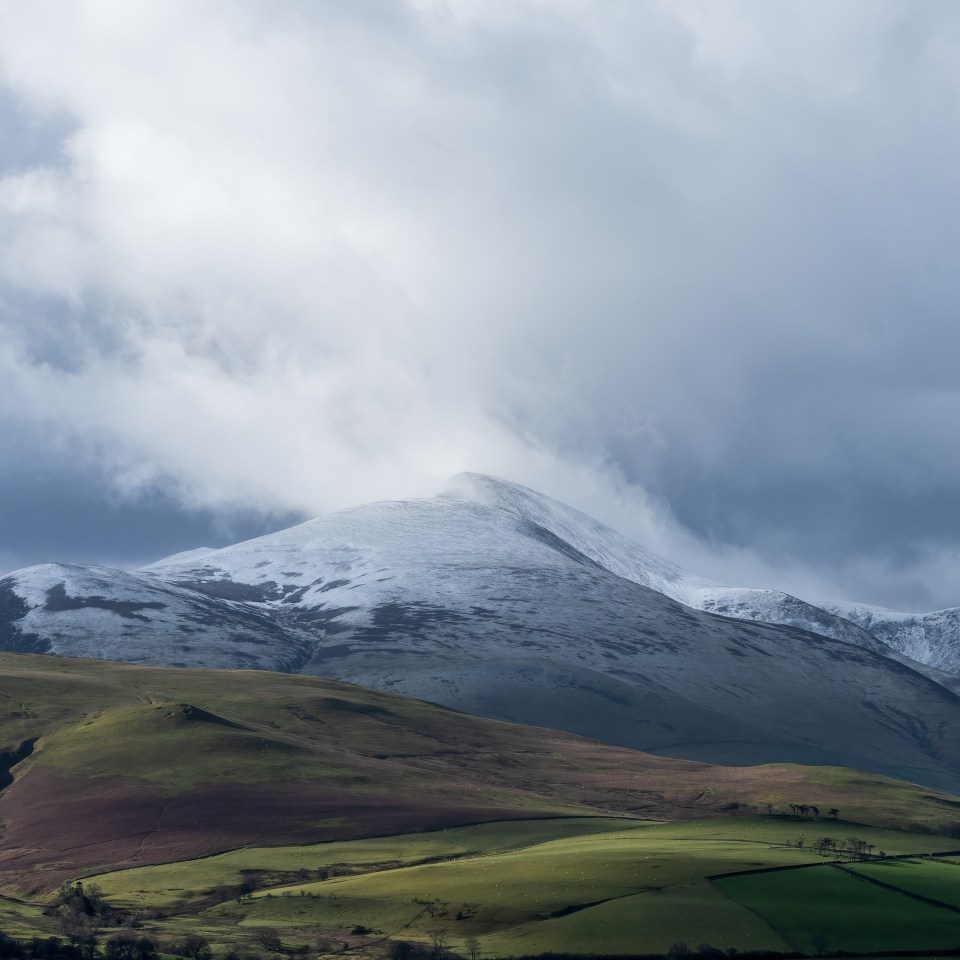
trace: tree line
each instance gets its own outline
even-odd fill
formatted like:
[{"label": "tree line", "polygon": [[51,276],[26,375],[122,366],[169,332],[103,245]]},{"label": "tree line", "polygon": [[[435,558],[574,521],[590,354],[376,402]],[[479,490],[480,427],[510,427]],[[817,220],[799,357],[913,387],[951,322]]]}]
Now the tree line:
[{"label": "tree line", "polygon": [[[805,817],[809,816],[815,819],[820,819],[820,808],[814,804],[796,803],[789,803],[789,807],[793,815],[798,816]],[[834,819],[839,819],[840,810],[834,807],[827,810],[827,817]],[[773,810],[772,804],[768,804],[768,812],[772,814]]]}]

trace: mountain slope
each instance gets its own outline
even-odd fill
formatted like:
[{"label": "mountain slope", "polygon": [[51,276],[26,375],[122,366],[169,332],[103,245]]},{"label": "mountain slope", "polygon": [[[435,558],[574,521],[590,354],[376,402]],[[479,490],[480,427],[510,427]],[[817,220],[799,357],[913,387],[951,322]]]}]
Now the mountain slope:
[{"label": "mountain slope", "polygon": [[953,608],[922,614],[904,613],[869,605],[844,602],[823,603],[823,608],[854,623],[902,655],[950,674],[960,674],[960,608]]},{"label": "mountain slope", "polygon": [[380,503],[354,508],[233,547],[175,558],[135,573],[71,567],[28,568],[0,581],[6,647],[147,663],[280,669],[337,678],[431,700],[486,717],[547,725],[662,754],[731,763],[788,761],[856,766],[950,789],[960,789],[960,699],[878,651],[791,627],[744,622],[696,610],[635,581],[642,576],[676,592],[709,589],[665,564],[629,554],[633,545],[585,517],[517,486],[486,480],[501,501],[452,497]]},{"label": "mountain slope", "polygon": [[906,665],[958,693],[960,688],[960,608],[922,615],[902,614],[860,604],[842,603],[813,604],[777,590],[724,585],[694,574],[650,552],[610,528],[572,508],[522,486],[488,476],[466,473],[457,476],[446,491],[447,495],[489,504],[531,519],[616,575],[656,590],[688,606],[738,619],[791,626],[868,649]]},{"label": "mountain slope", "polygon": [[313,643],[295,631],[288,630],[269,612],[224,596],[215,597],[172,584],[152,575],[105,568],[63,564],[48,564],[28,568],[0,579],[0,649],[85,657],[95,657],[178,666],[204,666],[215,664],[223,668],[248,668],[293,670],[303,662]]},{"label": "mountain slope", "polygon": [[780,591],[726,586],[691,573],[654,554],[610,528],[570,507],[527,488],[484,475],[464,473],[455,477],[446,494],[495,506],[530,519],[616,575],[654,590],[691,607],[735,618],[796,627],[884,654],[888,652],[884,644],[840,614],[831,613]]}]

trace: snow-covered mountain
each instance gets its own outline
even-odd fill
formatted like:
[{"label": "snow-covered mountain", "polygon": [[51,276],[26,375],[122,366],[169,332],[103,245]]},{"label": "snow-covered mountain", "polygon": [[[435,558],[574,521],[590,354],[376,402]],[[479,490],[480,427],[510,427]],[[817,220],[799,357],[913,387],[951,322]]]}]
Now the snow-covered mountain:
[{"label": "snow-covered mountain", "polygon": [[282,671],[295,670],[312,648],[312,641],[294,630],[287,630],[270,612],[226,597],[215,597],[171,584],[153,575],[101,567],[56,564],[29,567],[0,580],[0,649],[189,667],[261,668]]},{"label": "snow-covered mountain", "polygon": [[486,503],[532,519],[616,575],[656,590],[688,606],[732,618],[795,627],[868,649],[914,668],[954,691],[960,693],[960,608],[922,615],[904,614],[859,604],[841,603],[813,604],[777,590],[728,586],[694,574],[654,554],[610,528],[580,512],[528,488],[483,475],[466,473],[457,476],[446,491],[447,495]]},{"label": "snow-covered mountain", "polygon": [[953,608],[922,614],[899,612],[875,606],[845,602],[830,602],[822,605],[826,611],[847,619],[906,657],[950,674],[960,674],[960,608]]},{"label": "snow-covered mountain", "polygon": [[574,509],[527,488],[484,475],[465,473],[457,476],[445,494],[487,504],[529,519],[558,537],[610,572],[661,593],[688,606],[734,618],[792,626],[886,654],[886,645],[839,614],[835,614],[779,591],[726,586],[691,573],[650,552],[612,529]]},{"label": "snow-covered mountain", "polygon": [[[580,513],[515,484],[467,474],[438,498],[377,503],[342,511],[272,535],[219,550],[191,551],[135,572],[57,565],[28,568],[0,580],[0,648],[183,666],[266,668],[318,674],[421,697],[478,714],[560,728],[664,754],[735,763],[789,761],[854,765],[960,791],[960,699],[907,664],[890,659],[886,646],[850,622],[781,594],[725,588],[683,572]],[[730,610],[757,612],[764,605],[787,623],[776,625],[730,618]],[[691,608],[715,605],[726,617]]]}]

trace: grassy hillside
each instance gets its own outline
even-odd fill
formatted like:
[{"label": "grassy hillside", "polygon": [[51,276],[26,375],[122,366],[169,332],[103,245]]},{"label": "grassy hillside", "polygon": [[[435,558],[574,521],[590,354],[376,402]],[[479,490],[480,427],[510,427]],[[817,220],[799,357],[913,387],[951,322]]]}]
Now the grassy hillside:
[{"label": "grassy hillside", "polygon": [[[662,951],[678,940],[744,950],[816,951],[822,942],[850,950],[912,945],[895,932],[923,926],[922,947],[949,947],[958,927],[955,863],[889,858],[950,852],[960,800],[925,788],[840,768],[775,765],[733,768],[656,757],[552,731],[483,720],[417,701],[316,678],[255,672],[186,671],[4,653],[0,658],[0,888],[0,928],[19,936],[63,933],[64,907],[55,907],[61,883],[79,880],[99,887],[113,922],[130,924],[165,945],[194,934],[208,938],[219,955],[235,949],[254,957],[274,950],[380,957],[395,940],[429,945],[436,936],[463,953],[473,937],[486,957],[570,951],[619,954]],[[853,835],[889,859],[868,863],[827,863],[810,845],[825,835],[839,845]]]},{"label": "grassy hillside", "polygon": [[389,835],[479,822],[609,814],[639,818],[676,819],[755,812],[799,802],[840,809],[846,819],[888,827],[918,822],[937,830],[957,817],[957,800],[933,791],[849,770],[776,765],[734,769],[656,757],[555,732],[479,719],[424,703],[316,678],[247,671],[188,671],[5,653],[0,656],[0,744],[13,780],[0,794],[0,891],[21,894],[50,890],[67,878],[123,867],[182,860],[252,845],[288,845]]}]

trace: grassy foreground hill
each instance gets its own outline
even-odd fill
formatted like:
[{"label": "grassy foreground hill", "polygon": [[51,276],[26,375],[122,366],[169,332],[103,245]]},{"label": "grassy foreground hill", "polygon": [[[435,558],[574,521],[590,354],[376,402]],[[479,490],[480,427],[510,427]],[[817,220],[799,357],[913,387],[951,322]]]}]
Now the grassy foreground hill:
[{"label": "grassy foreground hill", "polygon": [[[830,836],[838,843],[854,834],[888,854],[947,852],[960,841],[943,839],[960,817],[960,800],[930,789],[841,768],[774,765],[734,768],[658,757],[549,730],[480,719],[421,702],[317,678],[249,671],[189,671],[5,653],[0,658],[0,894],[47,905],[61,884],[96,875],[108,901],[158,937],[200,933],[219,945],[255,948],[260,931],[279,929],[284,942],[311,943],[325,937],[368,951],[398,938],[425,942],[441,928],[457,944],[478,936],[488,956],[568,949],[635,954],[693,936],[739,948],[806,949],[805,934],[786,935],[752,902],[752,888],[725,889],[715,875],[786,866],[829,870],[809,849],[814,837]],[[25,905],[16,913],[21,927],[55,932],[54,920]],[[804,804],[806,816],[791,816],[791,805]]]},{"label": "grassy foreground hill", "polygon": [[[273,934],[291,950],[320,941],[341,951],[374,956],[396,941],[428,944],[440,933],[448,946],[465,955],[474,937],[485,956],[534,955],[548,951],[611,954],[663,953],[679,941],[741,951],[816,952],[817,944],[851,951],[949,947],[957,945],[960,917],[950,905],[960,883],[960,867],[945,860],[886,860],[864,864],[820,856],[808,846],[796,847],[797,823],[763,817],[712,818],[666,824],[595,817],[493,823],[438,832],[298,847],[247,849],[204,860],[122,871],[95,878],[108,902],[141,917],[159,940],[169,942],[192,932],[224,946],[255,948]],[[849,836],[853,830],[892,858],[907,852],[932,855],[957,841],[829,821],[818,826],[818,835]],[[901,863],[896,891],[859,881],[856,868],[878,869]],[[938,903],[925,903],[908,895],[919,885]],[[243,881],[269,883],[244,895]]]}]

